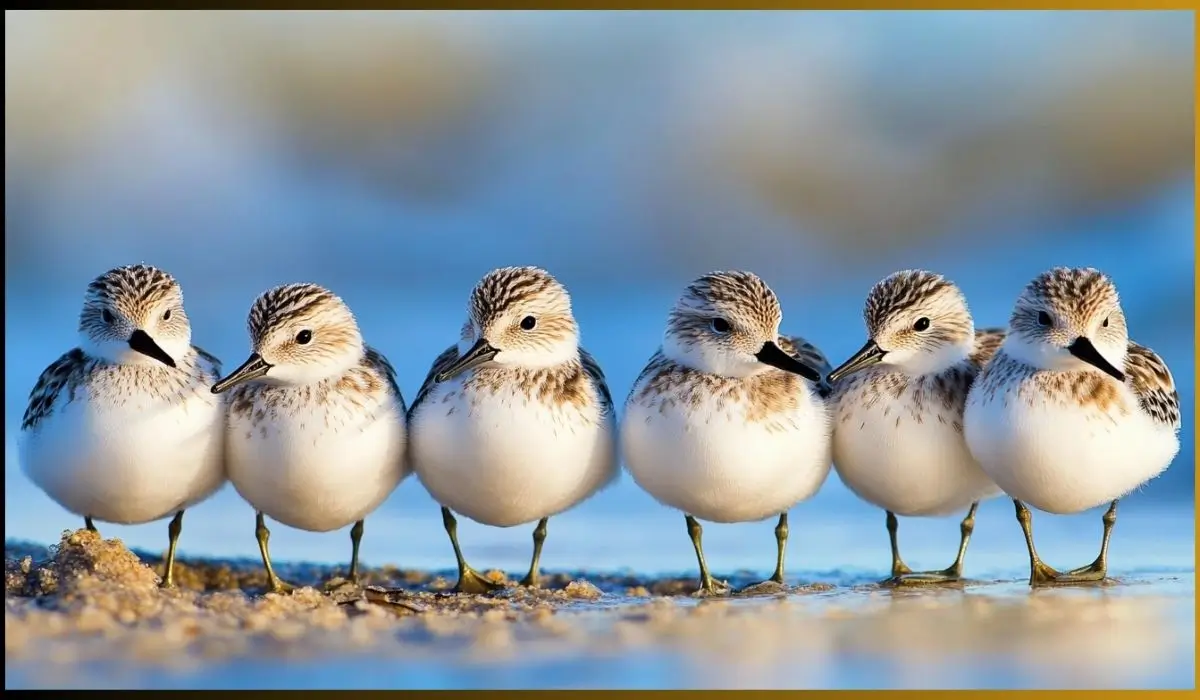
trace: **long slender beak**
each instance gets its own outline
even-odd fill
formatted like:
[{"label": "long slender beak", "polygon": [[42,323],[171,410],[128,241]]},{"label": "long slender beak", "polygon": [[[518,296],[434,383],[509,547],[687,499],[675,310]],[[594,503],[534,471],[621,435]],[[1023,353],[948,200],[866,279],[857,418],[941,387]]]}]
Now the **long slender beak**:
[{"label": "long slender beak", "polygon": [[1125,382],[1125,374],[1110,363],[1102,356],[1088,338],[1080,336],[1067,347],[1068,351],[1077,358],[1097,368],[1121,382]]},{"label": "long slender beak", "polygon": [[819,372],[789,355],[780,348],[773,342],[767,341],[755,356],[760,362],[779,369],[796,374],[815,382],[821,382],[821,376]]},{"label": "long slender beak", "polygon": [[887,352],[879,347],[874,340],[868,340],[857,352],[841,365],[829,373],[828,381],[832,383],[845,376],[881,362]]},{"label": "long slender beak", "polygon": [[448,367],[434,376],[434,382],[442,382],[452,378],[468,370],[483,364],[493,359],[500,352],[489,344],[486,339],[481,338],[471,348]]},{"label": "long slender beak", "polygon": [[212,393],[219,394],[239,384],[264,376],[271,369],[272,365],[268,363],[257,353],[252,353],[246,361],[229,375],[215,383],[211,389]]},{"label": "long slender beak", "polygon": [[177,364],[172,357],[168,354],[146,333],[142,330],[138,329],[133,332],[128,341],[129,347],[135,351],[157,360],[170,367],[175,368]]}]

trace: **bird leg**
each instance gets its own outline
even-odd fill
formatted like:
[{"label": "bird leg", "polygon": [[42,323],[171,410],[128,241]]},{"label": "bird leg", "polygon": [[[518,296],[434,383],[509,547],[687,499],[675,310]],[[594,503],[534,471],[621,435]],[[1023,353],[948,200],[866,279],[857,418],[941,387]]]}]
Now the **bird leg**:
[{"label": "bird leg", "polygon": [[174,576],[173,576],[177,545],[182,529],[182,524],[184,511],[180,510],[175,515],[171,521],[168,528],[169,536],[169,545],[166,559],[164,565],[164,573],[160,585],[163,588],[175,588]]},{"label": "bird leg", "polygon": [[475,594],[483,594],[503,588],[503,586],[488,579],[468,565],[462,553],[457,536],[457,522],[450,510],[443,506],[442,513],[444,527],[452,543],[457,562],[459,577],[454,589],[457,592]]},{"label": "bird leg", "polygon": [[890,534],[893,561],[892,568],[892,577],[883,583],[893,585],[926,585],[957,582],[961,580],[964,559],[974,527],[978,503],[974,501],[960,525],[960,543],[957,555],[952,565],[943,570],[931,571],[913,572],[900,559],[897,537],[898,522],[893,512],[888,511],[887,526]]},{"label": "bird leg", "polygon": [[684,515],[690,537],[696,553],[700,570],[700,588],[697,593],[703,595],[714,595],[723,594],[729,592],[729,586],[723,582],[716,581],[710,574],[703,552],[702,543],[702,528],[699,522],[690,515]]},{"label": "bird leg", "polygon": [[261,511],[256,511],[256,536],[268,579],[268,591],[281,594],[294,592],[294,586],[283,581],[276,575],[271,563],[268,544],[270,533],[266,526],[264,516]]},{"label": "bird leg", "polygon": [[533,533],[534,548],[529,572],[520,582],[521,586],[535,587],[539,587],[539,567],[543,544],[547,535],[547,528],[548,518],[542,518],[538,523]]},{"label": "bird leg", "polygon": [[361,541],[364,530],[364,520],[359,520],[353,526],[350,533],[352,544],[352,555],[347,579],[353,584],[357,584],[359,580],[359,554]]}]

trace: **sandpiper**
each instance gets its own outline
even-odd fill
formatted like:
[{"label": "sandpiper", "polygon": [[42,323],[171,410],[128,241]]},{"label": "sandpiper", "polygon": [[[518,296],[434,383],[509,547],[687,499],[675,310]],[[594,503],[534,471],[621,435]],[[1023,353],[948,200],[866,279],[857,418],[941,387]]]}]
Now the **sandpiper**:
[{"label": "sandpiper", "polygon": [[229,477],[240,495],[256,510],[256,535],[271,591],[284,593],[292,588],[277,576],[271,564],[265,515],[293,528],[313,532],[328,532],[351,524],[352,555],[347,579],[357,583],[359,550],[366,517],[385,501],[408,473],[405,461],[406,409],[392,366],[382,354],[366,345],[351,310],[338,296],[316,284],[289,284],[266,291],[254,303],[247,319],[253,352],[239,368],[210,387],[213,394],[230,391],[228,450]]},{"label": "sandpiper", "polygon": [[94,280],[87,289],[79,322],[80,346],[67,352],[43,372],[31,393],[21,426],[19,450],[23,470],[32,481],[62,507],[84,518],[87,529],[95,531],[94,520],[120,524],[148,523],[172,515],[162,586],[174,586],[174,562],[184,511],[214,493],[225,481],[224,443],[225,405],[207,389],[220,373],[219,360],[191,343],[191,329],[179,283],[165,271],[143,264],[112,269]]},{"label": "sandpiper", "polygon": [[[1168,367],[1155,352],[1129,339],[1126,321],[1115,286],[1109,277],[1094,268],[1059,268],[1041,274],[1024,289],[1011,315],[1006,340],[970,390],[965,415],[965,435],[971,451],[989,476],[1013,499],[1030,556],[1030,585],[1102,581],[1107,574],[1107,552],[1119,499],[1166,470],[1179,450],[1180,400]],[[1107,503],[1100,554],[1090,565],[1061,573],[1043,563],[1035,549],[1031,526],[1032,515],[1025,503],[1054,514],[1079,513]]]},{"label": "sandpiper", "polygon": [[409,411],[411,464],[421,482],[442,507],[443,523],[454,549],[458,568],[457,591],[479,594],[499,587],[467,564],[457,538],[456,512],[489,526],[508,527],[535,522],[531,566],[521,585],[538,586],[539,564],[549,518],[578,504],[614,480],[619,474],[612,400],[600,367],[579,344],[579,333],[567,291],[548,271],[533,267],[509,267],[491,271],[473,288],[459,342],[442,353],[435,361]]},{"label": "sandpiper", "polygon": [[662,344],[641,373],[627,399],[621,427],[621,444],[626,466],[637,483],[659,502],[682,511],[699,563],[701,594],[723,593],[728,587],[711,576],[703,553],[701,520],[722,523],[760,521],[776,515],[777,561],[771,581],[783,584],[789,508],[817,493],[830,471],[830,423],[822,374],[830,366],[818,348],[799,338],[779,335],[782,312],[776,295],[756,274],[736,271],[708,273],[689,284],[670,312]]},{"label": "sandpiper", "polygon": [[[959,581],[980,500],[1001,493],[970,454],[963,433],[963,413],[970,385],[1004,338],[1003,329],[976,330],[963,295],[957,286],[937,273],[907,269],[884,278],[872,288],[866,300],[864,318],[869,338],[859,351],[829,374],[834,407],[833,464],[840,478],[858,497],[885,510],[892,556],[890,584]],[[968,508],[960,527],[960,545],[954,562],[945,570],[913,573],[899,556],[897,516],[940,516]]]}]

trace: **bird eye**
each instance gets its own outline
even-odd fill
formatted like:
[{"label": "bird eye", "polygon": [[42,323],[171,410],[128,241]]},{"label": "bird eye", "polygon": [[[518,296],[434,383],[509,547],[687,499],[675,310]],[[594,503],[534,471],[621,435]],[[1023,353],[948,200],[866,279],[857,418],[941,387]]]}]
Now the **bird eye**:
[{"label": "bird eye", "polygon": [[312,332],[306,329],[299,332],[296,337],[296,343],[303,345],[308,344],[312,339]]},{"label": "bird eye", "polygon": [[714,331],[721,334],[728,333],[731,329],[731,327],[727,320],[718,317],[711,320],[711,326]]},{"label": "bird eye", "polygon": [[111,311],[107,309],[102,309],[102,318],[104,322],[110,324],[114,322],[115,318]]},{"label": "bird eye", "polygon": [[913,327],[915,331],[922,332],[926,330],[930,327],[930,320],[926,317],[920,317],[915,323]]},{"label": "bird eye", "polygon": [[529,331],[534,329],[536,325],[536,319],[532,316],[525,316],[520,323],[520,327],[524,330]]},{"label": "bird eye", "polygon": [[1053,322],[1051,316],[1045,311],[1040,311],[1038,317],[1038,321],[1039,325],[1047,327],[1051,326]]},{"label": "bird eye", "polygon": [[172,312],[170,308],[163,313],[162,320],[166,321],[170,319],[172,314]]},{"label": "bird eye", "polygon": [[1110,318],[1106,317],[1103,322],[1102,325],[1104,327],[1108,327],[1109,325],[1109,319]]}]

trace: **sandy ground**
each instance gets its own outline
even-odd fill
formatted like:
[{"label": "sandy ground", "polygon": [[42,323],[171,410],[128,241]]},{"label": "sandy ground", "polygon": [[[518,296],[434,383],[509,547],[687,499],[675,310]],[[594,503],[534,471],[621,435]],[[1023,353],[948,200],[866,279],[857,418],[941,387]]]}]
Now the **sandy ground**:
[{"label": "sandy ground", "polygon": [[6,542],[5,686],[397,687],[492,686],[708,687],[1191,686],[1194,682],[1194,573],[1144,574],[1100,586],[1030,591],[1024,581],[977,582],[922,590],[895,590],[869,582],[760,587],[738,596],[704,599],[690,595],[695,580],[550,574],[542,590],[509,587],[489,597],[453,594],[445,576],[387,568],[368,570],[361,587],[338,579],[332,569],[313,565],[280,565],[281,575],[302,587],[290,595],[263,594],[265,577],[255,562],[181,561],[177,590],[158,589],[159,558],[131,552],[119,541],[82,530],[66,533],[55,548]]}]

